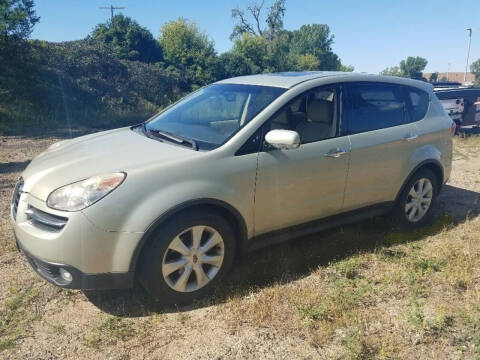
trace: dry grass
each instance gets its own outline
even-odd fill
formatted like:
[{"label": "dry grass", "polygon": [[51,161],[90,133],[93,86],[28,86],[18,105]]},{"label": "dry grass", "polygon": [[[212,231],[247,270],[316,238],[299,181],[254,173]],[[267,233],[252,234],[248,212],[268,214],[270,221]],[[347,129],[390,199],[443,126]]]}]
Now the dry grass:
[{"label": "dry grass", "polygon": [[294,282],[279,282],[246,296],[234,298],[224,306],[224,313],[237,328],[250,324],[254,326],[270,327],[287,332],[300,332],[314,348],[319,348],[333,357],[344,358],[413,358],[418,349],[429,349],[440,352],[446,349],[466,357],[473,357],[476,350],[475,344],[480,318],[479,306],[480,284],[480,219],[469,220],[455,227],[451,217],[442,217],[429,228],[424,229],[424,234],[435,234],[413,236],[414,241],[408,241],[412,234],[400,233],[386,233],[387,244],[370,252],[360,253],[315,269],[309,276]]},{"label": "dry grass", "polygon": [[39,279],[14,249],[7,215],[11,188],[25,161],[53,140],[7,138],[7,147],[2,147],[1,160],[14,165],[4,165],[0,174],[2,197],[1,208],[0,284],[4,291],[0,293],[0,358],[107,358],[118,359],[141,358],[269,358],[356,359],[480,359],[480,206],[480,140],[473,138],[455,140],[455,161],[451,184],[445,188],[437,205],[435,223],[416,232],[405,233],[394,229],[385,217],[331,230],[257,252],[240,261],[230,279],[212,298],[185,309],[163,309],[153,302],[141,290],[85,293],[59,290]]},{"label": "dry grass", "polygon": [[478,136],[469,136],[464,138],[458,137],[454,137],[454,141],[453,160],[467,160],[471,158],[475,158],[480,150],[480,144]]}]

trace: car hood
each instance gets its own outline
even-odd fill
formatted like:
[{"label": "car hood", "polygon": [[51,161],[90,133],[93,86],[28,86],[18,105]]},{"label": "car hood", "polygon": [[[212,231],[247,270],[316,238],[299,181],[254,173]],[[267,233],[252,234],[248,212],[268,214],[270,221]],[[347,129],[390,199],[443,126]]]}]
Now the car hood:
[{"label": "car hood", "polygon": [[46,200],[50,192],[62,186],[96,175],[122,171],[127,173],[131,170],[153,165],[157,166],[191,157],[199,156],[200,153],[191,149],[151,139],[128,128],[122,128],[84,136],[74,139],[61,141],[54,144],[44,152],[35,157],[22,174],[25,183],[23,190],[42,200]]}]

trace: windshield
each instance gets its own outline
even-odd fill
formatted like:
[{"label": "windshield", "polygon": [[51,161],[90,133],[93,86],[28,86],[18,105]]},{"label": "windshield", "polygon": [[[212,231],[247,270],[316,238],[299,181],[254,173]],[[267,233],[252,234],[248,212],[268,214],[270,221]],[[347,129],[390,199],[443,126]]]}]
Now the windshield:
[{"label": "windshield", "polygon": [[213,149],[223,144],[262,110],[286,90],[285,89],[273,87],[232,84],[213,84],[192,94],[152,119],[145,126],[146,132],[163,132],[183,138],[193,140],[200,149]]}]

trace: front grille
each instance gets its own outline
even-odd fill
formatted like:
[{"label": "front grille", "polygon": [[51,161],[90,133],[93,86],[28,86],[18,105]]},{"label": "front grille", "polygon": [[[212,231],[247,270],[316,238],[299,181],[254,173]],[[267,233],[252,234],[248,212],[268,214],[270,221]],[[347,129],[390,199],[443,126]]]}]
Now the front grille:
[{"label": "front grille", "polygon": [[23,191],[24,182],[22,178],[20,178],[16,185],[15,189],[14,190],[12,202],[11,207],[14,220],[16,220],[17,211],[20,198]]},{"label": "front grille", "polygon": [[59,271],[60,267],[59,265],[51,264],[45,262],[35,258],[28,253],[24,253],[28,261],[35,271],[43,277],[49,281],[61,286],[69,283],[63,279],[60,275]]},{"label": "front grille", "polygon": [[59,277],[59,272],[58,267],[45,263],[35,259],[33,259],[33,261],[38,271],[42,272],[44,275],[50,278],[54,279]]},{"label": "front grille", "polygon": [[47,213],[36,208],[32,206],[29,206],[25,213],[32,224],[33,225],[43,230],[57,232],[61,230],[66,224],[68,220],[67,218]]}]

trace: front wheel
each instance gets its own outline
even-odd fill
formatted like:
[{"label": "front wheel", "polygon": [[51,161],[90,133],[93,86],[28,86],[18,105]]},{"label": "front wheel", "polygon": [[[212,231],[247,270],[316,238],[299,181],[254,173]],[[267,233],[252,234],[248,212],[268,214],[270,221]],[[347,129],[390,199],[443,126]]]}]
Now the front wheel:
[{"label": "front wheel", "polygon": [[234,235],[229,224],[221,215],[214,212],[205,211],[205,212],[184,213],[176,217],[158,229],[150,240],[149,244],[142,255],[139,274],[139,280],[149,293],[163,303],[169,305],[184,305],[207,295],[224,276],[232,266],[234,258],[235,246]]},{"label": "front wheel", "polygon": [[397,202],[395,210],[395,216],[401,226],[408,231],[425,225],[431,220],[433,212],[433,204],[438,193],[438,180],[434,173],[428,169],[421,169],[413,175],[404,188]]}]

